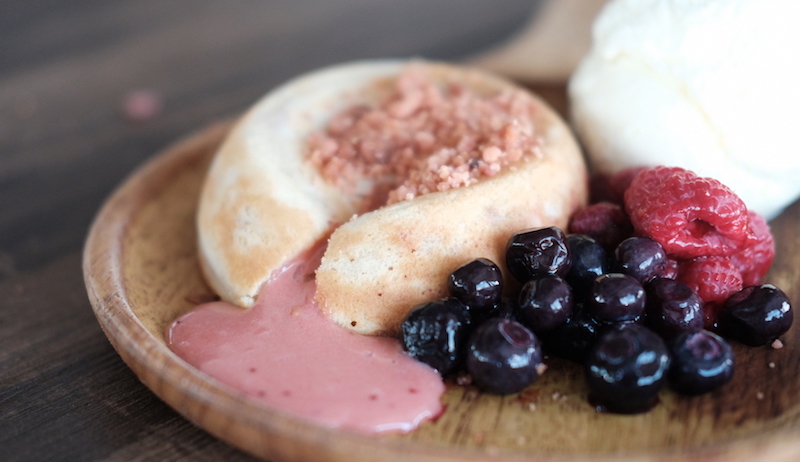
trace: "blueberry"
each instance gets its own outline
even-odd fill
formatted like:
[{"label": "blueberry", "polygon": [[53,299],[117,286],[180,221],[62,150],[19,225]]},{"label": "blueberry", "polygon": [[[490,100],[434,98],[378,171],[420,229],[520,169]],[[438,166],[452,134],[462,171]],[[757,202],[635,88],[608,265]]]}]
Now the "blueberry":
[{"label": "blueberry", "polygon": [[590,236],[581,234],[574,234],[567,237],[567,243],[571,259],[571,264],[570,269],[566,277],[567,281],[578,291],[584,292],[588,291],[596,278],[611,271],[610,264],[610,260],[608,254],[603,246]]},{"label": "blueberry", "polygon": [[412,310],[402,324],[401,329],[402,342],[404,350],[415,359],[435,368],[443,377],[457,370],[463,363],[464,350],[468,339],[470,325],[468,315],[462,304],[454,300],[448,301],[429,302],[419,305]]},{"label": "blueberry", "polygon": [[480,311],[488,311],[495,307],[501,300],[503,288],[503,278],[499,267],[493,262],[484,258],[480,258],[463,265],[451,273],[448,280],[448,288],[450,295],[467,305],[471,310]]},{"label": "blueberry", "polygon": [[522,231],[511,236],[506,247],[506,264],[511,273],[519,282],[524,283],[535,277],[547,274],[555,274],[564,277],[570,269],[571,260],[564,233],[558,227],[547,227],[549,228],[534,229]]},{"label": "blueberry", "polygon": [[734,354],[732,348],[724,339],[713,333],[706,331],[684,332],[673,339],[670,343],[670,348],[672,355],[672,364],[668,375],[672,387],[678,392],[691,395],[706,393],[722,386],[731,379],[734,368]]},{"label": "blueberry", "polygon": [[572,313],[564,323],[552,330],[539,334],[543,347],[548,354],[580,363],[584,362],[590,350],[598,339],[602,329],[595,319],[588,314],[583,304],[575,302]]},{"label": "blueberry", "polygon": [[719,313],[718,323],[719,329],[723,336],[736,340],[751,346],[759,346],[768,343],[784,333],[790,328],[793,321],[793,313],[790,301],[783,291],[771,284],[765,284],[757,286],[749,286],[730,296],[724,303]]},{"label": "blueberry", "polygon": [[470,309],[468,311],[471,325],[473,329],[485,322],[491,319],[498,318],[503,318],[517,320],[518,304],[514,297],[503,296],[498,304],[492,307],[491,309],[483,311]]},{"label": "blueberry", "polygon": [[515,297],[509,297],[503,296],[501,301],[490,313],[490,318],[503,318],[518,321],[519,304]]},{"label": "blueberry", "polygon": [[572,312],[573,306],[573,298],[571,286],[561,277],[554,275],[547,275],[539,277],[527,282],[522,288],[519,297],[518,317],[522,323],[536,333],[550,330],[564,323]]},{"label": "blueberry", "polygon": [[640,318],[644,311],[645,303],[645,291],[641,284],[633,277],[618,273],[608,273],[597,278],[594,282],[587,306],[590,314],[601,323],[611,323],[635,321]]},{"label": "blueberry", "polygon": [[509,394],[518,392],[534,382],[544,370],[541,347],[537,337],[520,323],[507,319],[497,318],[486,322],[475,330],[470,338],[467,351],[466,367],[476,385],[486,391],[498,394]]},{"label": "blueberry", "polygon": [[665,382],[670,364],[670,355],[664,342],[656,333],[638,324],[630,323],[617,326],[606,331],[598,340],[591,352],[586,364],[586,375],[590,393],[590,400],[601,410],[617,413],[638,413],[647,411],[656,404],[659,392]]},{"label": "blueberry", "polygon": [[646,322],[648,326],[665,338],[670,338],[682,332],[696,332],[702,330],[704,325],[704,314],[701,300],[689,286],[682,282],[671,279],[657,277],[645,285],[646,297]]},{"label": "blueberry", "polygon": [[635,278],[643,284],[662,274],[667,266],[667,256],[661,244],[648,237],[640,236],[635,236],[626,239],[619,244],[615,251],[615,255],[618,266],[617,270],[622,273],[627,274]]}]

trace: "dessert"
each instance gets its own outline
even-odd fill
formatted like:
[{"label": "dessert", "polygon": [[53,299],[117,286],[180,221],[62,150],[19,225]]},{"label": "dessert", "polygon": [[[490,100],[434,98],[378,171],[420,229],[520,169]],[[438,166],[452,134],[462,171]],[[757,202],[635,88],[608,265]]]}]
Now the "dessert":
[{"label": "dessert", "polygon": [[[317,272],[317,299],[323,311],[340,325],[364,334],[395,335],[408,310],[419,302],[445,293],[444,276],[476,254],[497,259],[511,230],[534,226],[565,225],[568,216],[586,201],[586,174],[583,160],[569,129],[549,107],[533,96],[506,81],[477,71],[442,64],[381,61],[357,63],[326,69],[293,81],[269,94],[241,119],[215,157],[201,196],[198,217],[200,257],[206,277],[222,299],[243,307],[253,306],[259,288],[281,265],[330,233],[325,255]],[[402,138],[408,113],[420,110],[435,122],[440,111],[455,115],[436,125],[436,135],[449,135],[457,146],[448,146],[423,131],[413,131],[412,142],[398,141],[402,166],[428,145],[434,146],[425,165],[393,170],[374,160],[381,155],[384,138]],[[345,144],[336,131],[345,132],[366,113],[366,123],[386,132],[385,137],[361,135],[362,144],[380,144],[377,148],[355,146],[367,153],[351,156],[342,167],[342,154],[324,156],[327,144]],[[480,119],[447,107],[444,95],[481,107],[470,100],[491,102],[496,109]],[[432,84],[409,77],[403,71],[426,75]],[[433,166],[433,177],[443,181],[431,181],[425,166]],[[483,172],[480,178],[472,176],[473,170]],[[446,129],[448,119],[457,129]]]},{"label": "dessert", "polygon": [[573,75],[569,84],[571,115],[576,131],[587,150],[592,166],[596,171],[610,174],[629,167],[667,165],[684,167],[700,175],[713,177],[730,187],[752,210],[770,220],[800,194],[800,156],[796,155],[792,109],[800,103],[800,42],[795,24],[800,14],[800,4],[791,0],[665,1],[616,0],[605,6],[593,25],[593,46]]},{"label": "dessert", "polygon": [[[465,267],[448,281],[443,278],[475,253],[496,257],[502,253],[508,230],[531,226],[566,225],[570,213],[585,204],[587,193],[586,171],[580,152],[566,125],[552,110],[534,96],[504,80],[476,71],[438,63],[382,61],[341,65],[301,77],[272,92],[240,119],[214,158],[202,190],[197,217],[200,260],[204,275],[223,301],[201,305],[173,322],[167,333],[172,350],[205,373],[265,404],[331,426],[366,432],[407,431],[443,412],[439,397],[445,391],[440,375],[465,363],[486,372],[475,377],[503,392],[518,390],[543,371],[542,352],[534,335],[519,323],[500,323],[482,329],[485,339],[470,346],[476,353],[470,360],[457,355],[466,344],[467,311],[452,311],[455,307],[494,310],[502,297],[504,268],[483,259]],[[404,318],[421,301],[447,292],[448,286],[465,300],[445,305],[432,302],[410,314],[403,333],[429,342],[415,344],[372,334],[398,334]],[[504,351],[514,351],[516,360],[503,366],[482,361],[484,348],[493,347],[511,338]]]}]

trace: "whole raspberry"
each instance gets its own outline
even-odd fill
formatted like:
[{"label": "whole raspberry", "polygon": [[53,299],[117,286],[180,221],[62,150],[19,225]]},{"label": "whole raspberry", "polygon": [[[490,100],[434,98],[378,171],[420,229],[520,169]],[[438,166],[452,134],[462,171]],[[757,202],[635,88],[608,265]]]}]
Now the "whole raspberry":
[{"label": "whole raspberry", "polygon": [[721,304],[732,294],[742,289],[743,283],[741,274],[730,258],[718,256],[702,256],[691,260],[687,260],[681,263],[678,274],[678,280],[683,282],[693,289],[705,304]]},{"label": "whole raspberry", "polygon": [[699,177],[692,172],[681,168],[660,166],[643,170],[636,175],[625,193],[625,206],[636,232],[651,237],[660,243],[671,257],[686,259],[706,255],[730,256],[754,237],[748,225],[748,215],[744,202],[727,187],[718,181],[710,178]]},{"label": "whole raspberry", "polygon": [[757,285],[769,269],[774,258],[775,252],[775,246],[773,236],[771,235],[769,226],[764,218],[753,211],[748,211],[750,227],[755,236],[755,240],[751,241],[731,256],[732,261],[741,273],[744,286]]},{"label": "whole raspberry", "polygon": [[571,216],[568,231],[573,234],[584,234],[593,238],[605,248],[610,251],[614,249],[625,239],[631,236],[633,228],[626,213],[620,205],[607,202],[600,202],[588,206],[578,211]]}]

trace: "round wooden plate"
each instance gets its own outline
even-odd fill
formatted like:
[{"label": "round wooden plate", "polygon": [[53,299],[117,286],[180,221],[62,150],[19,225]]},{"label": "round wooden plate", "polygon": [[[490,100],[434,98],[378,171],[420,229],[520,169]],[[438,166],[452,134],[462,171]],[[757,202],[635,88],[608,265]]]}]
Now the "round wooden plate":
[{"label": "round wooden plate", "polygon": [[[229,128],[225,123],[208,128],[171,147],[134,173],[110,198],[94,221],[85,247],[84,272],[89,297],[102,328],[122,358],[154,393],[191,421],[230,444],[261,457],[286,462],[303,460],[356,462],[369,460],[476,461],[492,460],[513,461],[796,461],[800,459],[800,364],[797,327],[785,334],[783,349],[735,347],[738,365],[733,380],[720,391],[692,399],[664,391],[659,405],[649,413],[627,416],[598,413],[589,405],[580,367],[554,359],[543,378],[520,394],[503,397],[484,395],[472,388],[450,385],[443,399],[446,409],[441,418],[405,435],[371,436],[323,427],[260,405],[192,368],[168,350],[163,331],[173,319],[213,295],[201,276],[196,256],[194,218],[199,189],[212,154]],[[796,204],[771,223],[780,250],[768,280],[783,288],[794,302],[800,299],[798,276],[800,245],[795,229],[800,220],[800,206]]]}]

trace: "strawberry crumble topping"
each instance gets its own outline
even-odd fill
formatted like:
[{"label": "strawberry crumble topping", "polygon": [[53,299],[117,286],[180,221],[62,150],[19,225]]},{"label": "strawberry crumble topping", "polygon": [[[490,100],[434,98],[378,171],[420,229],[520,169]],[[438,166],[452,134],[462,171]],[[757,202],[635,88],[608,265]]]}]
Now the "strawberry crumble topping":
[{"label": "strawberry crumble topping", "polygon": [[522,90],[505,90],[490,96],[479,95],[456,82],[435,83],[420,64],[406,67],[396,80],[394,87],[387,97],[374,106],[356,105],[334,116],[325,129],[309,137],[308,158],[320,171],[325,179],[344,189],[355,189],[362,179],[374,181],[375,187],[373,193],[381,203],[391,204],[411,199],[419,195],[471,185],[482,178],[494,176],[504,168],[527,156],[539,154],[535,129],[532,118],[536,110],[535,100]]}]

